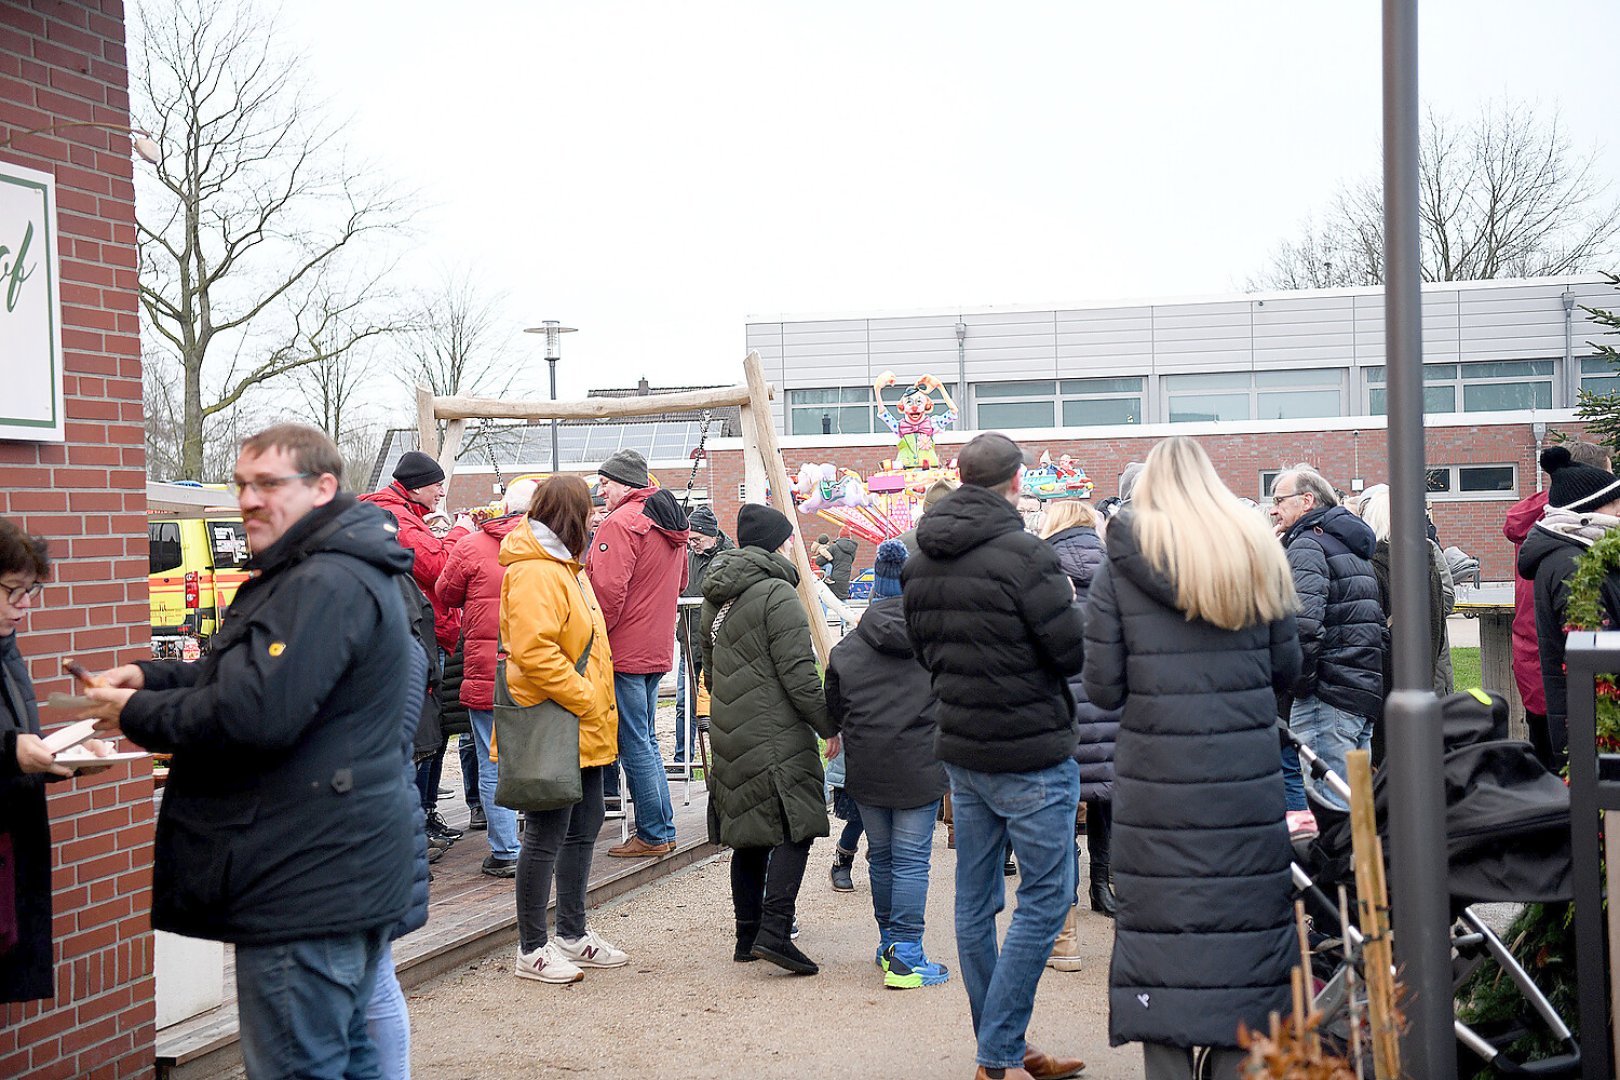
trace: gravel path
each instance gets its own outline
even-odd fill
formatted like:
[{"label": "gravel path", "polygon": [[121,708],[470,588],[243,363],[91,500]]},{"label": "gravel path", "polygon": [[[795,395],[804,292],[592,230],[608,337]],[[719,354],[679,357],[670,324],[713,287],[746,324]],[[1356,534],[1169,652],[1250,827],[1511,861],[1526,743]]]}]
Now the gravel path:
[{"label": "gravel path", "polygon": [[[938,988],[888,992],[871,960],[876,939],[863,860],[857,860],[855,894],[836,894],[828,883],[832,841],[817,841],[799,902],[800,947],[823,968],[817,977],[794,977],[764,962],[734,964],[727,854],[591,913],[591,925],[632,955],[629,966],[589,972],[578,985],[554,986],[514,978],[511,955],[497,954],[409,993],[413,1035],[413,1075],[421,1080],[497,1080],[503,1078],[747,1077],[751,1080],[798,1080],[815,1077],[969,1078],[974,1072],[974,1049],[966,997],[958,978],[951,915],[953,859],[941,827],[936,836],[926,942],[931,956],[952,968],[951,982]],[[1139,1049],[1107,1047],[1105,984],[1112,923],[1081,908],[1083,970],[1077,973],[1045,972],[1030,1031],[1036,1042],[1086,1059],[1088,1078],[1131,1080],[1142,1077]]]}]

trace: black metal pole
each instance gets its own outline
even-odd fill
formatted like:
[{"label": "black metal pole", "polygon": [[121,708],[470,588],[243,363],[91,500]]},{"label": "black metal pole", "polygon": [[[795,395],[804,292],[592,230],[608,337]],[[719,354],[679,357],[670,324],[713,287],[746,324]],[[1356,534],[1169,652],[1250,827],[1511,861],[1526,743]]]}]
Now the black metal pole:
[{"label": "black metal pole", "polygon": [[1419,243],[1418,56],[1417,0],[1383,0],[1383,59],[1386,347],[1388,398],[1388,445],[1391,497],[1391,587],[1394,691],[1385,706],[1388,781],[1392,912],[1396,958],[1407,994],[1403,1007],[1409,1025],[1402,1044],[1402,1072],[1413,1077],[1442,1078],[1456,1075],[1447,875],[1442,733],[1438,701],[1432,691],[1432,663],[1428,648],[1430,559],[1425,528],[1425,484]]},{"label": "black metal pole", "polygon": [[[559,447],[558,420],[554,417],[551,421],[551,474],[557,474],[559,467]],[[559,357],[548,357],[548,361],[550,373],[550,399],[555,402],[557,398],[557,365]]]}]

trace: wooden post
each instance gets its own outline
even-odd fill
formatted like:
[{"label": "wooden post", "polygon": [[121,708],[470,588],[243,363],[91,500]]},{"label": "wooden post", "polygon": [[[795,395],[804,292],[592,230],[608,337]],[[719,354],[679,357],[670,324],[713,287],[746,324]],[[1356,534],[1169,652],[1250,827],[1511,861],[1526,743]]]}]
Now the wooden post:
[{"label": "wooden post", "polygon": [[817,584],[799,526],[797,512],[792,501],[792,489],[778,444],[769,403],[769,394],[758,352],[752,351],[743,360],[750,396],[748,410],[762,463],[778,509],[786,516],[793,530],[793,559],[799,573],[798,593],[807,615],[815,650],[824,665],[834,643],[815,591]]},{"label": "wooden post", "polygon": [[[755,431],[752,408],[745,404],[740,410],[741,435],[743,446],[744,492],[742,502],[765,503],[767,481]],[[712,504],[715,497],[711,491],[710,498]],[[768,414],[765,423],[772,423]]]},{"label": "wooden post", "polygon": [[445,439],[438,456],[438,462],[445,475],[445,498],[448,499],[449,485],[455,471],[457,459],[459,455],[468,421],[457,417],[447,423]]},{"label": "wooden post", "polygon": [[1358,914],[1363,940],[1363,952],[1376,1080],[1397,1080],[1401,1077],[1399,1031],[1396,1019],[1392,943],[1382,847],[1377,829],[1369,751],[1348,751],[1346,761],[1351,797],[1352,833]]},{"label": "wooden post", "polygon": [[419,451],[437,458],[439,449],[435,409],[435,399],[431,390],[419,384],[416,388],[416,395],[418,411],[418,421]]}]

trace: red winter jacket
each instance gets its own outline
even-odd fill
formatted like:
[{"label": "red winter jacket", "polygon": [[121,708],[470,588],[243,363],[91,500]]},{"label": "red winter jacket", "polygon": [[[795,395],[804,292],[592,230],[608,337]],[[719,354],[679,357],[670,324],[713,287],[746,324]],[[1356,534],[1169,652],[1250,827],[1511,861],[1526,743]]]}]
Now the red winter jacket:
[{"label": "red winter jacket", "polygon": [[652,674],[672,670],[677,597],[686,586],[688,570],[686,544],[689,534],[685,514],[668,490],[649,488],[635,490],[605,519],[594,534],[586,569],[606,622],[616,674]]},{"label": "red winter jacket", "polygon": [[500,542],[522,521],[522,514],[514,513],[484,523],[455,546],[437,584],[437,599],[448,608],[461,608],[464,646],[464,674],[458,698],[468,709],[487,710],[493,709],[493,694],[500,628],[500,599],[505,568],[499,562]]},{"label": "red winter jacket", "polygon": [[[1512,628],[1512,668],[1526,711],[1546,715],[1547,706],[1538,646],[1533,582],[1515,574],[1514,613]],[[1508,511],[1503,531],[1504,535],[1514,546],[1516,568],[1518,552],[1535,523],[1539,521],[1549,500],[1548,492],[1542,490],[1516,504]]]},{"label": "red winter jacket", "polygon": [[436,584],[456,543],[467,534],[466,528],[455,528],[443,538],[436,537],[424,522],[427,509],[409,499],[404,488],[396,481],[380,491],[360,496],[360,500],[375,503],[392,514],[398,523],[400,544],[414,552],[413,577],[432,604],[435,616],[435,637],[445,653],[454,653],[460,636],[461,617],[459,612],[442,604],[437,597]]}]

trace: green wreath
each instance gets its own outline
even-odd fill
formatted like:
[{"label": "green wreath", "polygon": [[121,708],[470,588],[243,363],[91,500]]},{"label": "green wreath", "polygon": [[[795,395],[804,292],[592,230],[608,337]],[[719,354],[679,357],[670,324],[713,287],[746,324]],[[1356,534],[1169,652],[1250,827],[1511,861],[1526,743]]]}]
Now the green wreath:
[{"label": "green wreath", "polygon": [[[1601,599],[1601,587],[1611,573],[1620,573],[1620,531],[1612,531],[1592,545],[1579,559],[1569,584],[1570,590],[1564,633],[1614,629],[1613,619],[1604,611]],[[1620,690],[1613,675],[1600,675],[1596,681],[1596,720],[1597,748],[1600,753],[1620,750]]]}]

